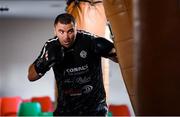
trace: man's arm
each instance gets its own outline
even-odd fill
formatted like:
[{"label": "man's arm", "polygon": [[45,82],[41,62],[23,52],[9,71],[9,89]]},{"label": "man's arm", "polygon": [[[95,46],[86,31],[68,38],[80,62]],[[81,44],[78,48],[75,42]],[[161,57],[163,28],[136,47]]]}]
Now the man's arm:
[{"label": "man's arm", "polygon": [[59,43],[57,44],[51,45],[53,44],[49,45],[50,44],[46,43],[41,51],[40,55],[38,57],[33,63],[33,64],[30,65],[28,71],[28,79],[31,81],[35,81],[41,78],[46,72],[50,70],[50,68],[56,64],[56,63],[60,63],[63,59],[64,53],[62,49],[60,44]]},{"label": "man's arm", "polygon": [[41,78],[37,73],[35,69],[34,63],[33,65],[32,63],[29,67],[28,72],[28,77],[29,81],[35,81]]},{"label": "man's arm", "polygon": [[98,37],[94,39],[95,47],[95,53],[97,53],[97,55],[100,55],[106,58],[108,58],[113,61],[117,63],[118,61],[116,53],[116,50],[113,43],[102,37]]},{"label": "man's arm", "polygon": [[112,55],[108,57],[109,59],[117,63],[118,63],[118,57],[117,59],[116,49],[114,48],[113,47],[109,54],[110,55]]},{"label": "man's arm", "polygon": [[49,56],[48,53],[47,44],[46,42],[42,49],[39,56],[38,57],[29,67],[28,70],[28,80],[31,81],[35,81],[41,78],[45,73],[47,71],[50,69],[48,63],[49,65],[48,56]]}]

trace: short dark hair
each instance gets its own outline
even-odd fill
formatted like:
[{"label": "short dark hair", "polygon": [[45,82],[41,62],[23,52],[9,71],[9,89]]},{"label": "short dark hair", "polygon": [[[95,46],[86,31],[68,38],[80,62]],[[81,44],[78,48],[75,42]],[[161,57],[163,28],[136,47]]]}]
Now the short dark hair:
[{"label": "short dark hair", "polygon": [[63,13],[59,15],[55,18],[54,25],[54,26],[59,22],[63,24],[68,24],[72,22],[73,22],[74,26],[75,24],[75,19],[71,14],[67,13]]}]

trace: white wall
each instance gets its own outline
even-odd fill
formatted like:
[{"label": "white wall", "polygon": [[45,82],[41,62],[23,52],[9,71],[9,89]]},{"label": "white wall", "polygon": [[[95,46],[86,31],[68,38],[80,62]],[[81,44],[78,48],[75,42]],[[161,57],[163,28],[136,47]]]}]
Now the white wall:
[{"label": "white wall", "polygon": [[48,20],[34,19],[0,19],[0,84],[0,96],[20,96],[25,99],[34,96],[50,95],[53,101],[54,99],[54,77],[52,71],[46,74],[43,78],[38,81],[34,82],[30,82],[28,81],[27,76],[28,67],[35,59],[38,55],[45,41],[53,36],[53,20],[47,19]]},{"label": "white wall", "polygon": [[109,98],[108,102],[109,104],[118,105],[123,105],[123,104],[127,105],[129,109],[132,116],[134,116],[134,111],[132,107],[132,105],[130,101],[129,95],[128,95],[126,87],[120,70],[119,64],[115,63],[111,61],[109,61],[109,71],[110,69],[109,78]]}]

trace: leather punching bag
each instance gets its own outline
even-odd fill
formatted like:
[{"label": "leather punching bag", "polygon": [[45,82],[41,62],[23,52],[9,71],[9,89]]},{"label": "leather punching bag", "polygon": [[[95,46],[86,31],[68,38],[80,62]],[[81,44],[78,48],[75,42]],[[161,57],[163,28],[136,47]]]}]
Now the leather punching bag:
[{"label": "leather punching bag", "polygon": [[66,9],[68,13],[72,14],[76,19],[77,23],[77,27],[78,29],[87,31],[92,33],[93,34],[104,37],[105,35],[105,30],[106,24],[107,22],[106,17],[102,0],[69,0],[71,1],[67,7]]},{"label": "leather punching bag", "polygon": [[176,115],[180,115],[180,67],[179,69],[180,63],[180,0],[134,0],[134,8],[135,14],[134,21],[135,53],[136,57],[135,61],[135,65],[136,72],[135,77],[137,84],[136,92],[137,96],[137,110],[136,115],[141,115],[150,116],[148,115],[163,116],[169,115],[171,116]]},{"label": "leather punching bag", "polygon": [[110,21],[114,35],[115,36],[114,41],[117,52],[119,63],[124,81],[132,103],[132,104],[134,108],[135,102],[135,92],[134,88],[133,69],[134,71],[133,62],[133,44],[132,25],[132,4],[131,0],[105,0],[103,1],[106,14],[108,20]]}]

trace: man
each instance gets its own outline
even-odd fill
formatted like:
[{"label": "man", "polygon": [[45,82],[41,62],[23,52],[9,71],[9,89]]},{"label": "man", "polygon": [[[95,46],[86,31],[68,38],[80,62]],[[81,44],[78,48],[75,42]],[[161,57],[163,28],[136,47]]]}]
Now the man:
[{"label": "man", "polygon": [[112,43],[105,39],[101,37],[97,37],[87,32],[78,30],[76,28],[76,24],[75,20],[73,16],[67,13],[64,13],[57,16],[55,20],[54,25],[55,38],[48,40],[45,44],[39,56],[29,68],[28,77],[29,80],[32,81],[38,80],[40,78],[52,67],[54,72],[58,90],[57,108],[54,112],[54,116],[65,115],[97,115],[101,116],[106,115],[107,111],[106,96],[104,87],[103,82],[101,64],[101,57],[107,57],[117,62],[116,56],[115,49]]}]

